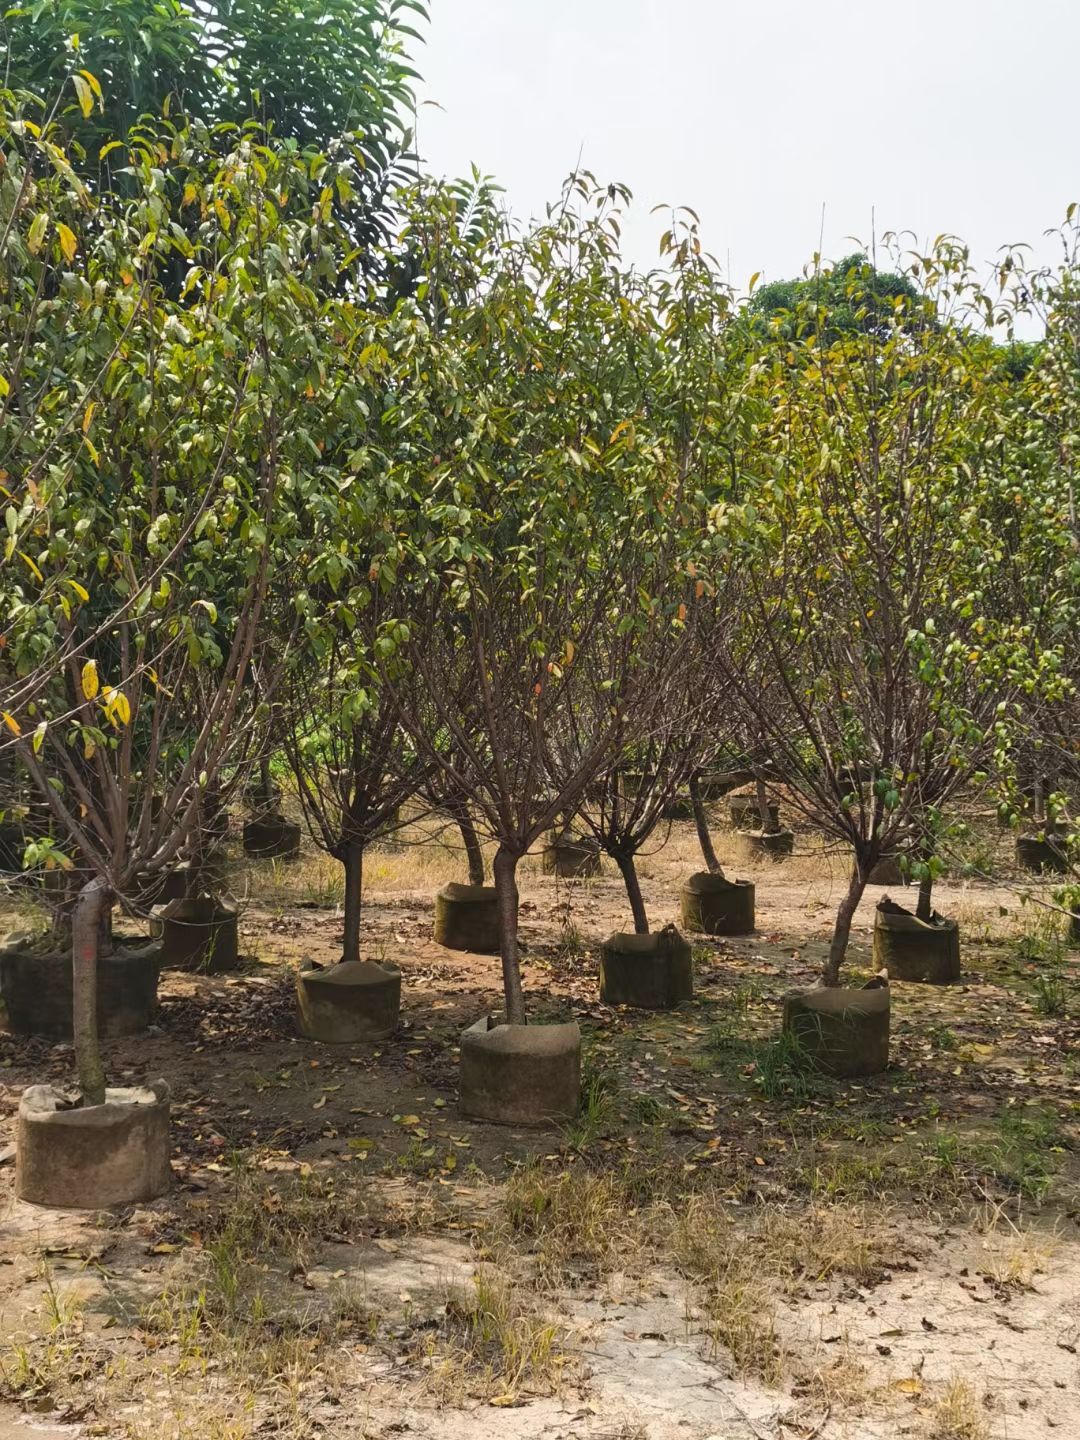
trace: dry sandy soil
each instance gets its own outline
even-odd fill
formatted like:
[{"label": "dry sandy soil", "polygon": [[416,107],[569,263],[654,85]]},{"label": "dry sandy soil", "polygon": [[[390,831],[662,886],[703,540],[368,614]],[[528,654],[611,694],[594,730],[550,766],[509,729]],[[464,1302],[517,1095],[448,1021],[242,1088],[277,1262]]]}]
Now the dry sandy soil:
[{"label": "dry sandy soil", "polygon": [[[463,868],[450,839],[414,828],[373,855],[367,869],[367,950],[403,966],[403,1027],[375,1051],[337,1053],[296,1037],[290,972],[305,957],[333,959],[341,927],[334,867],[310,855],[294,866],[236,865],[231,886],[245,900],[242,972],[226,978],[165,974],[159,1023],[151,1035],[108,1047],[111,1078],[168,1078],[175,1096],[175,1191],[154,1206],[106,1216],[35,1209],[12,1199],[10,1145],[16,1099],[27,1082],[70,1075],[70,1051],[0,1033],[0,1346],[0,1437],[388,1437],[652,1440],[886,1440],[1011,1440],[1080,1432],[1080,1236],[1077,1232],[1080,1003],[1074,961],[1036,901],[1049,887],[1012,872],[1006,839],[988,831],[967,861],[996,880],[955,878],[940,886],[938,908],[962,921],[965,980],[949,990],[893,986],[893,1064],[880,1078],[836,1085],[800,1073],[774,1044],[783,990],[811,980],[826,943],[846,867],[803,833],[795,857],[780,865],[739,862],[733,833],[717,832],[722,861],[758,882],[757,935],[695,946],[695,1003],[672,1015],[610,1010],[596,1002],[596,941],[629,922],[618,876],[570,885],[543,877],[530,859],[522,878],[526,984],[535,1014],[576,1014],[586,1038],[586,1104],[581,1121],[563,1133],[514,1132],[467,1122],[456,1111],[456,1040],[462,1026],[498,1003],[498,961],[443,950],[430,940],[432,891]],[[653,927],[676,919],[678,880],[699,866],[690,825],[680,824],[641,868]],[[859,911],[851,964],[867,971],[874,890]],[[24,917],[28,902],[15,895],[0,922]]]}]

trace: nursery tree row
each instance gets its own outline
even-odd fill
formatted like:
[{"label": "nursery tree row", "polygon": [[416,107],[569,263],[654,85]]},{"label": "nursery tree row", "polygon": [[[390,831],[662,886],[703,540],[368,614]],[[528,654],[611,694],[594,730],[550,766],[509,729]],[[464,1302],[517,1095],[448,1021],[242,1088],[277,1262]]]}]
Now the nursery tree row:
[{"label": "nursery tree row", "polygon": [[[497,206],[487,182],[409,182],[390,197],[394,226],[377,225],[351,149],[319,148],[315,115],[209,125],[182,110],[142,117],[107,156],[119,178],[105,185],[86,168],[88,136],[62,107],[10,90],[0,100],[0,457],[5,542],[0,571],[0,682],[9,823],[19,823],[26,867],[55,874],[52,947],[73,947],[80,1084],[88,1104],[105,1098],[95,1027],[95,976],[114,905],[144,916],[164,875],[183,860],[200,875],[219,812],[278,756],[314,839],[346,869],[346,959],[359,958],[364,849],[414,800],[492,842],[507,1021],[526,1020],[517,942],[517,864],[542,835],[579,822],[619,863],[636,931],[649,929],[634,862],[681,795],[719,772],[758,782],[762,835],[775,835],[768,797],[775,792],[854,857],[822,979],[840,983],[853,913],[874,865],[899,850],[919,888],[918,918],[928,922],[953,800],[975,783],[1070,853],[1068,797],[1077,772],[1076,637],[1080,560],[1072,476],[1077,429],[1076,222],[1068,213],[1061,269],[1031,275],[1010,255],[987,284],[956,241],[889,260],[902,283],[884,285],[864,257],[814,266],[789,295],[742,304],[723,282],[689,211],[672,215],[654,272],[631,267],[619,249],[626,191],[578,172],[541,220],[521,226]],[[1047,335],[1026,367],[1007,365],[995,340],[1024,309],[1038,313]],[[78,121],[105,112],[101,83],[88,66],[69,70]],[[485,878],[475,842],[471,879]]]}]

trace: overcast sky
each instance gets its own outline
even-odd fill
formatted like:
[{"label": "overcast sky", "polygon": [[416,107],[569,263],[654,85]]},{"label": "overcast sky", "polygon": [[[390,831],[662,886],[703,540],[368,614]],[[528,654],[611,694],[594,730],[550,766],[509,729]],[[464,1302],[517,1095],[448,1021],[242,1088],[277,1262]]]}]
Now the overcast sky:
[{"label": "overcast sky", "polygon": [[463,174],[473,162],[500,180],[516,213],[538,214],[579,158],[603,180],[621,179],[635,191],[635,207],[626,230],[628,254],[640,264],[654,264],[661,224],[648,210],[659,202],[691,205],[700,213],[705,241],[740,287],[755,270],[772,280],[798,273],[817,247],[824,203],[824,254],[835,259],[852,249],[847,237],[898,229],[913,230],[921,240],[943,231],[961,235],[978,258],[990,260],[1003,242],[1027,239],[1047,258],[1053,253],[1043,234],[1079,195],[1080,0],[563,0],[429,0],[431,23],[415,57],[424,81],[418,114],[420,151],[435,174]]}]

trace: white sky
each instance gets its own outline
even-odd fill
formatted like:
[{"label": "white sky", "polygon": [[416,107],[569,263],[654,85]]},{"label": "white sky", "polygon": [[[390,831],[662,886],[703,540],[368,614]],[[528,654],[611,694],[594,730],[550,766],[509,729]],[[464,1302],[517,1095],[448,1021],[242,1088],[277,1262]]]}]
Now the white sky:
[{"label": "white sky", "polygon": [[578,158],[602,180],[621,179],[635,192],[635,206],[625,230],[627,255],[642,266],[655,264],[662,217],[647,213],[657,202],[692,205],[701,217],[705,242],[741,288],[754,270],[771,280],[798,274],[817,247],[824,202],[824,254],[834,260],[853,248],[846,237],[870,238],[872,211],[879,231],[912,229],[922,241],[944,230],[964,237],[976,258],[990,260],[1001,243],[1026,239],[1048,260],[1056,253],[1042,235],[1080,194],[1080,130],[1077,100],[1080,71],[1080,0],[569,0],[431,0],[427,43],[413,52],[424,81],[418,112],[419,150],[434,174],[464,174],[473,161],[505,186],[510,207],[522,216],[540,212]]}]

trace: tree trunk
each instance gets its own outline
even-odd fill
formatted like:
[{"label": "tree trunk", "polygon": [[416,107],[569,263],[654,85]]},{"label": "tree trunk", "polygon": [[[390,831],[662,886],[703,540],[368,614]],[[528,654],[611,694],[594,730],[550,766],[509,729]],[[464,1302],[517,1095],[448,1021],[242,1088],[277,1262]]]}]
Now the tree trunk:
[{"label": "tree trunk", "polygon": [[919,884],[916,911],[917,918],[926,923],[930,922],[933,914],[932,905],[933,877],[928,874]]},{"label": "tree trunk", "polygon": [[852,868],[848,889],[838,909],[833,936],[821,979],[826,987],[837,987],[840,983],[840,973],[846,954],[853,918],[865,888],[864,872],[861,860],[857,858]]},{"label": "tree trunk", "polygon": [[108,893],[105,881],[96,876],[85,885],[76,904],[73,919],[73,1037],[78,1079],[84,1105],[104,1105],[106,1099],[105,1078],[99,1044],[97,1014],[97,965],[103,910],[107,907]]},{"label": "tree trunk", "polygon": [[772,824],[768,793],[764,780],[758,779],[756,783],[756,789],[757,805],[761,830],[765,834],[774,833],[778,827]]},{"label": "tree trunk", "polygon": [[469,883],[474,886],[483,886],[485,879],[485,868],[483,854],[474,824],[466,806],[462,805],[455,810],[455,816],[467,856],[469,876]]},{"label": "tree trunk", "polygon": [[633,915],[635,932],[639,934],[649,934],[649,927],[647,914],[636,869],[634,853],[626,853],[614,855],[622,875]]},{"label": "tree trunk", "polygon": [[526,1024],[525,1007],[521,979],[518,939],[518,892],[516,882],[517,855],[500,845],[494,860],[494,877],[497,894],[500,925],[500,946],[503,974],[506,1022],[512,1024]]},{"label": "tree trunk", "polygon": [[271,775],[269,755],[263,755],[259,761],[260,783],[260,797],[263,805],[268,809],[272,808],[273,792],[273,783]]},{"label": "tree trunk", "polygon": [[364,846],[354,842],[345,845],[343,863],[345,876],[344,911],[344,936],[342,961],[360,961],[360,939],[362,895],[363,862]]},{"label": "tree trunk", "polygon": [[711,873],[723,874],[722,868],[716,856],[712,841],[704,805],[700,791],[698,776],[694,773],[689,780],[689,790],[698,838],[707,870]]}]

